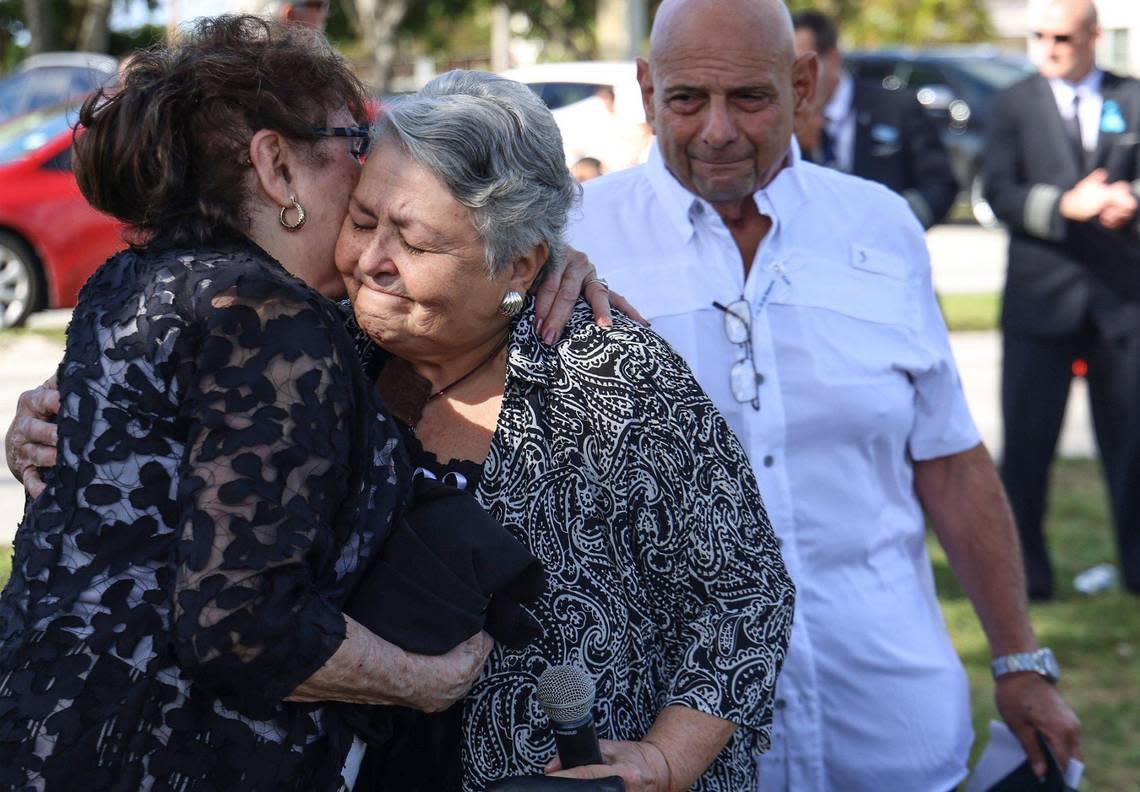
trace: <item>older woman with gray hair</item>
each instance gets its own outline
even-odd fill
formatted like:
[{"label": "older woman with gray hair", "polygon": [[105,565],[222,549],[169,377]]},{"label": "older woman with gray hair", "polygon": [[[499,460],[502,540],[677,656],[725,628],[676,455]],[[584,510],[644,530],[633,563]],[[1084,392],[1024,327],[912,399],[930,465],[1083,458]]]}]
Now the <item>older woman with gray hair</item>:
[{"label": "older woman with gray hair", "polygon": [[[335,256],[362,329],[376,346],[365,357],[421,469],[465,487],[544,563],[548,588],[534,610],[545,635],[524,651],[497,647],[455,717],[461,738],[462,789],[480,790],[495,779],[542,772],[579,777],[621,775],[629,789],[740,790],[752,784],[753,755],[767,746],[774,686],[787,645],[794,596],[747,459],[739,443],[679,357],[654,333],[619,315],[608,329],[595,326],[584,303],[576,307],[563,340],[549,348],[532,321],[531,287],[563,254],[562,231],[579,192],[564,164],[560,135],[548,111],[526,87],[490,74],[451,71],[428,84],[419,94],[391,105],[375,127],[373,148],[352,198]],[[598,684],[595,711],[605,765],[562,771],[554,755],[553,734],[535,699],[536,680],[548,667],[566,663],[581,666]]]}]

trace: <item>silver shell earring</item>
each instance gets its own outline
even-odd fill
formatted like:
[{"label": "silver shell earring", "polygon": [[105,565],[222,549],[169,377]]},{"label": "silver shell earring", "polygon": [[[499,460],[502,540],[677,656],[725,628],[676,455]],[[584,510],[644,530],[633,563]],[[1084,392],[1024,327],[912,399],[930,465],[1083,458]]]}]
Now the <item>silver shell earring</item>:
[{"label": "silver shell earring", "polygon": [[500,304],[499,309],[500,313],[509,318],[514,318],[522,311],[525,303],[525,299],[521,293],[514,290],[509,290],[504,296]]}]

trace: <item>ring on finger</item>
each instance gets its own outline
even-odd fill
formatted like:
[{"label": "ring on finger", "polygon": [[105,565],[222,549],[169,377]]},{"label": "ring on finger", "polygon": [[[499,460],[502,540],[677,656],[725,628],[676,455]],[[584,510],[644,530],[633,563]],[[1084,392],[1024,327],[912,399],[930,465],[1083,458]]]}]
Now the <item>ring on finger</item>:
[{"label": "ring on finger", "polygon": [[609,287],[607,282],[604,278],[596,277],[586,281],[583,288],[588,287],[594,284],[599,284],[603,288],[609,291]]}]

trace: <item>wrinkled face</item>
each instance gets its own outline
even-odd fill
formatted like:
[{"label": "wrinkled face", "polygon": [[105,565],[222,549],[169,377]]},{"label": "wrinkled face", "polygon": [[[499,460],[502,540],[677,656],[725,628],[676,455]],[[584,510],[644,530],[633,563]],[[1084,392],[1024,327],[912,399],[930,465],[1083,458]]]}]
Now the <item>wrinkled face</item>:
[{"label": "wrinkled face", "polygon": [[744,200],[767,183],[779,167],[789,147],[796,106],[814,91],[815,70],[804,65],[814,58],[792,61],[791,53],[763,46],[766,36],[744,24],[739,29],[710,25],[702,18],[672,36],[667,45],[654,52],[648,65],[640,60],[638,69],[646,115],[656,132],[661,153],[670,171],[685,188],[714,204],[729,204]]},{"label": "wrinkled face", "polygon": [[451,354],[468,349],[503,331],[507,322],[497,312],[504,294],[512,287],[510,269],[493,280],[489,277],[483,241],[473,225],[468,212],[433,173],[413,159],[396,141],[384,141],[372,148],[359,183],[353,193],[336,248],[336,264],[353,303],[358,323],[379,345],[413,363],[445,361]]},{"label": "wrinkled face", "polygon": [[1032,26],[1031,41],[1031,54],[1042,75],[1049,79],[1060,78],[1070,82],[1078,82],[1090,72],[1095,63],[1095,49],[1100,30],[1090,24],[1086,5],[1078,2],[1050,4],[1038,12]]}]

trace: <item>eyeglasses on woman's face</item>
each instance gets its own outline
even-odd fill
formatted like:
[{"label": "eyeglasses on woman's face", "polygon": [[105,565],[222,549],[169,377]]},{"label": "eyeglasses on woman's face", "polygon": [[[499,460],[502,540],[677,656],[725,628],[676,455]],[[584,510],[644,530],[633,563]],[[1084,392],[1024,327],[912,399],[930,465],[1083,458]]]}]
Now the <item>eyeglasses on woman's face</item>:
[{"label": "eyeglasses on woman's face", "polygon": [[340,137],[352,139],[350,152],[361,161],[367,154],[371,140],[371,128],[367,126],[355,126],[351,127],[322,127],[312,129],[313,134],[319,137]]}]

